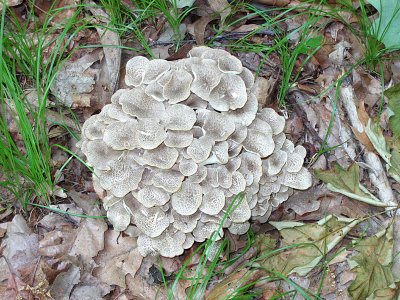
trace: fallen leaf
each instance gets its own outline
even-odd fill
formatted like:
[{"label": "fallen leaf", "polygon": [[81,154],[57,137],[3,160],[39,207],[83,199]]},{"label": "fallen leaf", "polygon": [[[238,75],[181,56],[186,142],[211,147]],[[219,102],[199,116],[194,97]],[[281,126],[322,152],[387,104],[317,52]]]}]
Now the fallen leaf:
[{"label": "fallen leaf", "polygon": [[390,161],[391,155],[387,145],[385,137],[384,137],[381,129],[375,124],[370,120],[369,120],[366,127],[365,126],[365,131],[367,135],[375,149],[378,153],[385,161],[386,163],[390,163]]},{"label": "fallen leaf", "polygon": [[205,41],[205,30],[208,24],[212,21],[218,18],[216,17],[218,16],[209,15],[211,16],[203,16],[199,19],[194,22],[193,25],[194,36],[196,41],[197,45],[204,45]]},{"label": "fallen leaf", "polygon": [[359,201],[376,206],[384,207],[387,205],[381,201],[369,192],[365,187],[361,185],[359,175],[359,167],[355,162],[347,169],[342,168],[338,163],[334,163],[331,170],[314,170],[315,176],[322,181],[327,184],[327,188],[332,191],[337,192]]},{"label": "fallen leaf", "polygon": [[[144,280],[141,276],[133,276],[129,274],[126,277],[126,282],[130,293],[135,300],[146,300],[151,299],[164,300],[168,299],[166,295],[165,290],[161,289],[158,285],[151,285]],[[176,300],[181,300],[180,298]]]},{"label": "fallen leaf", "polygon": [[125,277],[129,274],[134,277],[141,264],[143,258],[137,249],[136,238],[121,236],[119,232],[108,230],[105,235],[105,242],[104,249],[95,259],[99,267],[94,270],[94,276],[106,283],[111,285],[114,284],[124,288],[126,287]]},{"label": "fallen leaf", "polygon": [[106,64],[106,70],[107,78],[102,81],[104,81],[108,91],[112,94],[114,93],[118,85],[119,79],[119,74],[121,63],[121,58],[122,48],[118,46],[120,46],[120,40],[119,36],[116,32],[109,30],[104,30],[100,27],[96,25],[96,29],[100,37],[101,42],[103,46],[103,50],[105,58]]},{"label": "fallen leaf", "polygon": [[[350,231],[362,220],[360,219],[353,219],[334,216],[330,215],[315,223],[306,223],[286,221],[276,222],[268,222],[273,226],[278,229],[282,237],[280,248],[288,247],[286,251],[281,251],[276,255],[268,257],[260,264],[270,272],[278,272],[285,276],[296,273],[301,276],[307,275],[319,263],[321,259],[335,247],[346,235]],[[268,247],[264,255],[268,255],[271,251]]]},{"label": "fallen leaf", "polygon": [[368,238],[363,239],[354,247],[359,253],[349,259],[349,265],[356,273],[356,278],[349,287],[349,292],[353,299],[357,300],[366,299],[394,299],[400,286],[398,282],[391,270],[394,256],[393,249],[393,227],[392,223],[389,227],[381,231],[375,235]]},{"label": "fallen leaf", "polygon": [[69,269],[65,272],[60,273],[56,278],[51,287],[50,292],[51,296],[55,299],[64,300],[69,300],[71,292],[74,286],[79,283],[80,277],[80,270],[77,266],[71,265]]},{"label": "fallen leaf", "polygon": [[[355,127],[351,127],[352,130],[357,139],[358,140],[370,151],[374,151],[374,147],[367,135],[365,131],[365,129],[361,132],[357,129]],[[368,114],[365,109],[364,101],[360,101],[358,106],[357,109],[357,114],[358,118],[364,127],[364,129],[367,124],[370,119]]]},{"label": "fallen leaf", "polygon": [[231,12],[231,8],[229,2],[226,0],[197,0],[196,3],[196,8],[194,11],[194,13],[200,16],[209,16],[215,14],[219,14],[219,15],[221,19],[221,28],[224,24],[225,20],[229,15]]}]

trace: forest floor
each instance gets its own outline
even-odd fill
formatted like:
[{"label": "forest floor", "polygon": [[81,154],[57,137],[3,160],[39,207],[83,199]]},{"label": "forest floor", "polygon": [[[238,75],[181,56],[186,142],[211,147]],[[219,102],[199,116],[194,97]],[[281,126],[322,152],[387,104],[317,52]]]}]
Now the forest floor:
[{"label": "forest floor", "polygon": [[[400,187],[400,4],[397,0],[325,1],[258,0],[250,1],[204,0],[161,0],[37,1],[13,0],[1,5],[0,72],[0,119],[0,299],[335,299],[400,299],[400,220],[397,213]],[[267,224],[254,224],[245,236],[225,235],[221,248],[221,256],[209,263],[205,258],[208,243],[197,244],[176,258],[142,257],[138,251],[134,229],[121,233],[113,230],[93,185],[91,172],[84,163],[85,157],[76,145],[83,122],[108,104],[115,89],[124,88],[125,63],[135,55],[172,60],[184,58],[195,44],[228,50],[256,75],[255,93],[261,106],[274,108],[286,118],[285,136],[307,149],[306,167],[313,173],[313,186],[305,191],[298,191],[273,211]]]}]

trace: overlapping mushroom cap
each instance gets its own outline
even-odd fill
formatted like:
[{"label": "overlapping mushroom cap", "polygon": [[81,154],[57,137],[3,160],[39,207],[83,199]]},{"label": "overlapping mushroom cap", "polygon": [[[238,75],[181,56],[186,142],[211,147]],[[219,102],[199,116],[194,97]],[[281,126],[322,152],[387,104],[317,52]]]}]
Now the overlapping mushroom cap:
[{"label": "overlapping mushroom cap", "polygon": [[125,83],[131,88],[117,91],[100,113],[88,119],[83,126],[81,148],[95,171],[94,182],[108,193],[103,205],[115,230],[123,231],[132,223],[142,232],[138,239],[138,246],[142,255],[157,254],[168,257],[179,255],[196,241],[200,242],[210,237],[219,227],[225,213],[238,193],[243,192],[247,195],[223,224],[232,234],[244,234],[249,228],[249,220],[266,222],[272,210],[288,199],[295,189],[308,189],[312,182],[310,173],[302,166],[306,155],[305,147],[293,145],[283,134],[285,119],[270,108],[259,109],[257,99],[251,91],[254,81],[252,73],[241,65],[239,60],[224,50],[196,47],[190,51],[188,58],[172,62],[158,59],[152,60],[142,57],[134,57],[127,63]]}]

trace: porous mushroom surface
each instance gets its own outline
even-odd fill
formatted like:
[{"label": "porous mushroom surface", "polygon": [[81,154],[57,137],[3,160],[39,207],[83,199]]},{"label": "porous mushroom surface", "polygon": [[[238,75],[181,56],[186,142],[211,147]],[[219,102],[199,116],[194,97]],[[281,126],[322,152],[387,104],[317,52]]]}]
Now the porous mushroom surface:
[{"label": "porous mushroom surface", "polygon": [[[201,242],[211,237],[214,231],[219,230],[218,237],[222,237],[224,228],[234,234],[245,234],[251,221],[266,222],[271,212],[291,195],[294,189],[304,190],[312,185],[311,175],[303,165],[306,154],[305,147],[295,146],[284,134],[285,119],[273,109],[259,107],[257,99],[252,92],[255,76],[235,57],[222,49],[211,49],[205,46],[193,48],[186,58],[176,61],[157,59],[152,60],[139,56],[127,62],[125,82],[128,88],[119,90],[111,97],[111,104],[107,104],[100,113],[89,118],[82,127],[82,139],[79,144],[89,163],[94,168],[94,183],[105,191],[106,197],[102,200],[109,219],[116,231],[124,231],[132,223],[140,233],[138,237],[138,249],[143,256],[159,254],[168,257],[180,255],[195,242]],[[237,208],[224,219],[225,215],[232,205]],[[234,197],[241,192],[245,197]],[[225,219],[222,229],[219,224]]]}]

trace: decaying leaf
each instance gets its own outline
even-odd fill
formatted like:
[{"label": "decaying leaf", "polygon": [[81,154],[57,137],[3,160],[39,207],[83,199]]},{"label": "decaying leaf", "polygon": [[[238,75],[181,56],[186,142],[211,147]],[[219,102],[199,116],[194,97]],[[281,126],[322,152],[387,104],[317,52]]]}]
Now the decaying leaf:
[{"label": "decaying leaf", "polygon": [[349,292],[353,299],[357,300],[366,299],[396,299],[399,292],[399,280],[398,275],[392,273],[392,265],[394,256],[393,249],[393,224],[375,235],[360,241],[355,248],[359,253],[348,260],[350,266],[357,274],[356,278],[349,287]]},{"label": "decaying leaf", "polygon": [[81,276],[79,268],[77,266],[71,265],[69,269],[67,271],[62,273],[57,276],[51,287],[50,293],[54,299],[66,300],[70,300],[70,295],[73,288],[79,281]]},{"label": "decaying leaf", "polygon": [[382,158],[388,163],[390,163],[390,156],[391,158],[390,152],[388,149],[385,138],[380,128],[374,124],[371,120],[369,120],[366,127],[365,126],[365,131],[375,149]]},{"label": "decaying leaf", "polygon": [[[288,247],[287,251],[281,251],[276,255],[268,257],[260,264],[268,271],[278,272],[286,276],[295,273],[301,276],[305,276],[319,263],[321,259],[341,241],[351,229],[361,221],[361,219],[353,219],[334,216],[330,215],[315,223],[306,223],[286,221],[269,223],[278,229],[283,239],[281,243],[281,248]],[[260,256],[266,255],[271,251],[271,247],[267,247]]]},{"label": "decaying leaf", "polygon": [[363,126],[362,130],[361,131],[357,128],[353,126],[351,127],[354,134],[359,141],[370,151],[374,151],[374,147],[367,135],[365,131],[365,128],[368,123],[370,119],[368,114],[365,109],[364,101],[360,101],[360,102],[357,107],[357,114],[358,118],[362,124]]},{"label": "decaying leaf", "polygon": [[332,191],[337,192],[359,201],[376,206],[382,207],[388,206],[383,202],[381,201],[369,192],[360,182],[359,170],[359,166],[354,163],[347,169],[342,168],[339,164],[334,163],[331,170],[315,170],[315,176],[327,184],[327,188]]},{"label": "decaying leaf", "polygon": [[127,274],[129,274],[134,277],[141,264],[143,258],[137,249],[136,238],[120,236],[119,232],[108,230],[105,235],[105,243],[104,250],[97,256],[96,261],[100,267],[94,270],[94,276],[106,283],[112,285],[117,285],[124,288],[126,287],[126,283],[125,278]]},{"label": "decaying leaf", "polygon": [[194,12],[200,16],[209,16],[215,14],[219,14],[219,15],[221,19],[221,26],[223,26],[225,20],[230,13],[231,12],[231,8],[229,2],[226,0],[200,0],[196,1],[196,9]]}]

